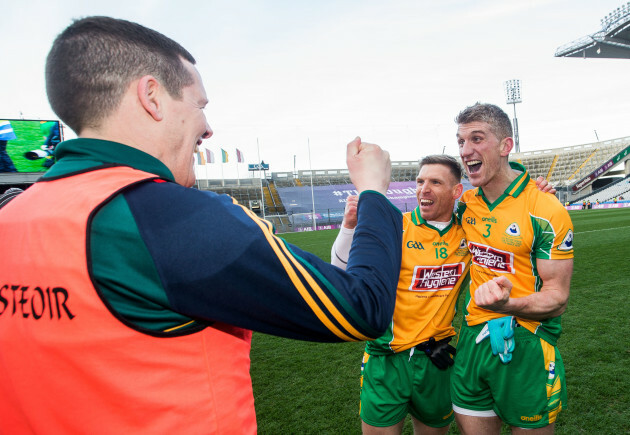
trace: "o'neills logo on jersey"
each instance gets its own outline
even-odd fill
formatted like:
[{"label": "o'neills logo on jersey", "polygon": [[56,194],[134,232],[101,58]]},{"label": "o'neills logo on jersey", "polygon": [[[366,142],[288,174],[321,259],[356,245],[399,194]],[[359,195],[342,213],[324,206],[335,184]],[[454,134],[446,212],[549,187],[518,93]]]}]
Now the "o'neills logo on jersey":
[{"label": "o'neills logo on jersey", "polygon": [[30,318],[36,320],[43,319],[61,319],[63,316],[71,320],[76,316],[70,311],[69,304],[69,293],[65,288],[59,287],[45,287],[22,285],[9,285],[5,284],[0,287],[0,318],[10,316],[18,316],[25,319]]},{"label": "o'neills logo on jersey", "polygon": [[513,253],[501,250],[485,245],[469,242],[469,250],[472,255],[472,260],[473,264],[490,269],[490,270],[501,273],[515,273],[513,261]]},{"label": "o'neills logo on jersey", "polygon": [[409,289],[412,291],[432,291],[449,290],[453,289],[463,272],[465,267],[464,263],[457,263],[453,264],[447,264],[440,266],[431,267],[425,266],[416,266],[414,269],[412,284]]}]

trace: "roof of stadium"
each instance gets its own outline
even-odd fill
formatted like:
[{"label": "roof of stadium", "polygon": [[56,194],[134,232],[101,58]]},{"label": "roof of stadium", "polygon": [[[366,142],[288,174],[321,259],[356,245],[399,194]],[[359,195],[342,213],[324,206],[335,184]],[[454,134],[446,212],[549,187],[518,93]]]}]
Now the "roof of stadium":
[{"label": "roof of stadium", "polygon": [[557,57],[607,58],[630,59],[630,2],[629,2],[617,8],[601,19],[601,30],[559,47],[554,55]]}]

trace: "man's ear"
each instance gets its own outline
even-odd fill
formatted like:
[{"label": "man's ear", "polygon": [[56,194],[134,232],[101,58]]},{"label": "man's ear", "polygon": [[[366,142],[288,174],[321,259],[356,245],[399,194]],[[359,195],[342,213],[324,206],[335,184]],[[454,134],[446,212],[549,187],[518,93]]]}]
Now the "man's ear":
[{"label": "man's ear", "polygon": [[160,84],[154,76],[147,75],[140,78],[137,85],[137,93],[138,99],[141,105],[150,116],[156,121],[161,121],[163,118],[163,109],[160,98]]},{"label": "man's ear", "polygon": [[501,142],[500,149],[500,153],[501,157],[505,157],[509,155],[509,154],[513,148],[514,144],[513,138],[509,137],[505,137]]},{"label": "man's ear", "polygon": [[463,191],[463,185],[460,183],[458,183],[453,189],[453,198],[456,199],[457,199],[462,195]]}]

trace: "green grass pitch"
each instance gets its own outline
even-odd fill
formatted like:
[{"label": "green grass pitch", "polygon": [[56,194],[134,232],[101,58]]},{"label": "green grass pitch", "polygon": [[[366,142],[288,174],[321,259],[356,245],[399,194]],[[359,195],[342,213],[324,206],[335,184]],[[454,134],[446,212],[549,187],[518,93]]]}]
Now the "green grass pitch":
[{"label": "green grass pitch", "polygon": [[[630,209],[571,211],[575,232],[575,261],[568,309],[562,317],[563,333],[559,345],[567,371],[568,407],[557,417],[556,434],[626,434],[630,425],[630,340],[628,316],[630,289]],[[364,343],[323,344],[302,342],[254,333],[251,355],[253,383],[259,429],[260,434],[359,434],[361,425],[358,415],[359,373]],[[331,247],[337,232],[333,230],[308,233],[287,234],[280,236],[329,262]],[[411,424],[407,420],[403,433],[412,434]],[[459,433],[453,424],[449,433]],[[458,314],[456,324],[462,322]]]},{"label": "green grass pitch", "polygon": [[7,152],[18,172],[42,172],[47,170],[43,165],[45,159],[29,160],[24,157],[24,153],[35,149],[39,149],[44,144],[45,139],[40,130],[40,122],[29,120],[25,121],[21,120],[11,120],[11,125],[17,137],[17,138],[8,142],[7,147]]}]

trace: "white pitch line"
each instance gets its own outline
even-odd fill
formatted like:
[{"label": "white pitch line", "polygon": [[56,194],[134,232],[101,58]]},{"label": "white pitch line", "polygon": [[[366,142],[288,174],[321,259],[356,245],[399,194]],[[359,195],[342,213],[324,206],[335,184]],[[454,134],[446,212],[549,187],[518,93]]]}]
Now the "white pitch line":
[{"label": "white pitch line", "polygon": [[575,234],[580,234],[594,232],[604,231],[621,229],[625,228],[629,228],[630,226],[624,226],[622,227],[610,228],[595,230],[584,231],[578,232],[573,233]]}]

